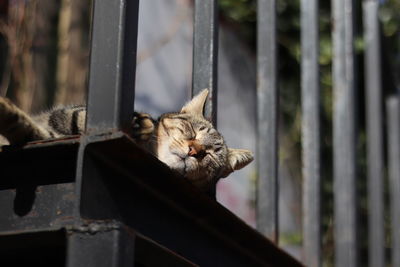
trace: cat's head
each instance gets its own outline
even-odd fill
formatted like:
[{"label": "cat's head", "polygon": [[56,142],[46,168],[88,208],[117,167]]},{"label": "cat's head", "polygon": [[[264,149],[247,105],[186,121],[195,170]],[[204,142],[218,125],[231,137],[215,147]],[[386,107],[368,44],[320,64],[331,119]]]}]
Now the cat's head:
[{"label": "cat's head", "polygon": [[207,190],[212,185],[220,178],[226,177],[235,170],[241,169],[253,160],[252,154],[249,150],[228,148],[222,136],[203,115],[204,107],[209,91],[205,89],[184,106],[179,113],[170,113],[162,115],[159,121],[157,131],[158,140],[157,149],[157,157],[171,168],[177,171],[201,189]]}]

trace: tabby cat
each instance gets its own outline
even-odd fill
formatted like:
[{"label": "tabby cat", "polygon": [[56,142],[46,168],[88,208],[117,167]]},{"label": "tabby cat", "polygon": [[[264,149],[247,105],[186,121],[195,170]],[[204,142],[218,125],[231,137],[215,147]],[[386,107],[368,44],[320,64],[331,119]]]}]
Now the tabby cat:
[{"label": "tabby cat", "polygon": [[[220,178],[225,177],[235,170],[241,169],[253,160],[252,153],[248,150],[228,148],[222,136],[202,114],[209,90],[205,89],[196,96],[182,108],[180,112],[163,114],[156,122],[149,115],[142,113],[134,113],[131,128],[125,131],[139,143],[146,146],[157,158],[174,170],[178,172],[202,190],[207,191]],[[31,141],[62,137],[70,135],[83,134],[85,126],[86,110],[84,106],[74,106],[60,107],[35,116],[30,116],[21,110],[5,98],[0,98],[0,134],[6,138],[11,145],[20,145]],[[0,145],[5,142],[0,139]]]}]

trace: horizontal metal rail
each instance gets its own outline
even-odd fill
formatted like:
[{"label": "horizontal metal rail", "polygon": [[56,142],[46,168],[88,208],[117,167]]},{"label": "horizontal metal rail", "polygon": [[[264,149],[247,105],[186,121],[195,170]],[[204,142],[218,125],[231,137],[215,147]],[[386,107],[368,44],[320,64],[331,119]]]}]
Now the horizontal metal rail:
[{"label": "horizontal metal rail", "polygon": [[[271,266],[301,266],[301,264],[276,246],[223,207],[202,193],[150,154],[139,147],[128,137],[121,132],[110,137],[98,136],[94,137],[88,142],[79,144],[85,147],[81,179],[74,174],[77,158],[81,155],[75,139],[68,142],[59,143],[55,142],[26,149],[0,153],[0,166],[3,171],[2,179],[8,181],[8,186],[0,190],[2,213],[0,220],[0,245],[4,235],[13,235],[73,228],[73,232],[78,234],[72,248],[79,257],[81,248],[86,251],[85,256],[89,257],[90,248],[93,244],[92,258],[98,256],[96,251],[101,250],[102,238],[106,238],[104,246],[109,246],[118,231],[110,222],[119,221],[126,225],[128,232],[137,231],[148,238],[190,261],[201,266]],[[113,247],[118,248],[115,256],[121,259],[132,257],[118,241]],[[0,254],[5,251],[5,247],[0,246]],[[46,162],[51,163],[47,167],[42,165]],[[83,243],[90,238],[93,242]],[[149,250],[147,255],[153,255]],[[104,261],[109,262],[110,258]]]}]

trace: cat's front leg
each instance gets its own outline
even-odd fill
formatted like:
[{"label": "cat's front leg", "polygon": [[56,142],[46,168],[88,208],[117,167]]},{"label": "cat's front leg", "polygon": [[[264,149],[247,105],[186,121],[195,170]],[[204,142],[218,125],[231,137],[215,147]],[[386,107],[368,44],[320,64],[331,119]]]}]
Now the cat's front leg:
[{"label": "cat's front leg", "polygon": [[[52,137],[49,131],[44,128],[33,120],[29,115],[20,109],[9,100],[0,96],[0,135],[6,138],[11,145],[19,145],[24,144],[31,141],[42,140],[47,139]],[[4,139],[0,141],[3,145]]]}]

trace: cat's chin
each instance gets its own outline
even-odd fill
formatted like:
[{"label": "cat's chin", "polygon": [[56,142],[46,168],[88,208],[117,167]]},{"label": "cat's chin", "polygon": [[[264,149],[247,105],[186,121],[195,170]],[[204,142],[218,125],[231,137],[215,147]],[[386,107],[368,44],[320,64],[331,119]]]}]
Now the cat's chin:
[{"label": "cat's chin", "polygon": [[184,177],[190,181],[196,183],[201,182],[207,182],[207,176],[205,176],[203,172],[199,169],[199,165],[197,159],[190,157],[183,158],[177,155],[173,154],[172,154],[167,157],[159,159],[164,162],[167,165],[173,170],[179,173],[184,176]]},{"label": "cat's chin", "polygon": [[168,166],[168,167],[181,174],[184,175],[185,169],[185,162],[179,156],[171,154],[167,157],[159,157],[160,160]]},{"label": "cat's chin", "polygon": [[198,163],[196,159],[191,158],[187,158],[189,159],[186,159],[186,168],[184,177],[189,181],[195,186],[201,190],[203,191],[208,190],[210,185],[211,185],[211,180],[210,178],[212,177],[206,170],[201,168]]}]

